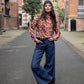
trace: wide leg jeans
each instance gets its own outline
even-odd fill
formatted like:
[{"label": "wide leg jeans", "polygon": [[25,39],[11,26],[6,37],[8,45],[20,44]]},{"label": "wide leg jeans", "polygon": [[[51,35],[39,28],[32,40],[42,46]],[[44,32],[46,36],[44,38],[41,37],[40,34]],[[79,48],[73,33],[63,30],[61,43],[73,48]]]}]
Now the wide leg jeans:
[{"label": "wide leg jeans", "polygon": [[[55,79],[55,45],[54,41],[51,41],[47,39],[49,38],[45,38],[41,39],[43,38],[37,38],[43,42],[41,43],[36,43],[36,44],[33,56],[31,64],[31,68],[35,78],[38,84],[49,84],[49,83],[51,80],[53,76]],[[45,53],[45,58],[46,58],[44,67],[43,68],[40,64],[41,58],[43,57],[44,51]],[[54,82],[53,84],[55,84]]]}]

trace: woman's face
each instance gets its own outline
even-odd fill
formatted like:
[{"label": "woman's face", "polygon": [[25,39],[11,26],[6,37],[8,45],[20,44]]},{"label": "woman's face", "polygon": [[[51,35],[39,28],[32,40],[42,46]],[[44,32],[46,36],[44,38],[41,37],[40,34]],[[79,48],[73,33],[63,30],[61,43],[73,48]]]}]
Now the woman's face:
[{"label": "woman's face", "polygon": [[52,7],[50,3],[46,3],[48,4],[45,4],[44,8],[46,12],[51,12],[51,9]]}]

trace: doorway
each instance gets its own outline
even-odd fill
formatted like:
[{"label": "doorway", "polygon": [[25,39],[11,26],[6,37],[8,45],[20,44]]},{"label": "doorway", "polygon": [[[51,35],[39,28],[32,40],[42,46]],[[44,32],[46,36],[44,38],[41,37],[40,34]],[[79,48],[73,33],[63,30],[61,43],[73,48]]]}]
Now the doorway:
[{"label": "doorway", "polygon": [[22,25],[22,14],[19,14],[19,25]]},{"label": "doorway", "polygon": [[76,31],[76,20],[71,20],[71,31]]}]

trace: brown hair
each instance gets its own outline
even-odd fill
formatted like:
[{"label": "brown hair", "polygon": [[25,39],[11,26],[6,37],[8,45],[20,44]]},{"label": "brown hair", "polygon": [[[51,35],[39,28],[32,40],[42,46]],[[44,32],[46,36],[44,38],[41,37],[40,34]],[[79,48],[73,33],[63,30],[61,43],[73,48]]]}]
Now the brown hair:
[{"label": "brown hair", "polygon": [[[53,25],[53,29],[57,27],[56,24],[57,26],[56,16],[52,5],[50,6],[52,6],[50,14],[50,17],[52,21]],[[44,5],[43,10],[41,16],[38,21],[38,23],[40,19],[45,20],[46,20],[46,16],[47,14],[44,7],[45,7]]]}]

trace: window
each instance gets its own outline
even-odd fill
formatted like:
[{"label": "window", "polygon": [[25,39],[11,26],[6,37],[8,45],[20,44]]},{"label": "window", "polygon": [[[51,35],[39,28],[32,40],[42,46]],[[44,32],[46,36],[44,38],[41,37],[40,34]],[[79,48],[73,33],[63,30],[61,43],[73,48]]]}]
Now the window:
[{"label": "window", "polygon": [[83,18],[84,18],[84,0],[78,0],[78,17]]},{"label": "window", "polygon": [[10,8],[9,5],[9,0],[5,0],[5,14],[8,15],[9,15]]},{"label": "window", "polygon": [[79,0],[79,6],[84,6],[84,0]]}]

